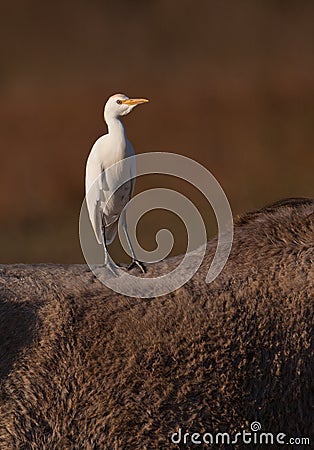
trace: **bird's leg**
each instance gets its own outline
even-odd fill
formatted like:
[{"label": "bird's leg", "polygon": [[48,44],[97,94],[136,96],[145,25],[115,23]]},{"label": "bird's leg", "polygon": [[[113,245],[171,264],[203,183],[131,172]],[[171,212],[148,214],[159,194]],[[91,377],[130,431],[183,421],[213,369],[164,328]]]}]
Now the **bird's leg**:
[{"label": "bird's leg", "polygon": [[117,271],[117,267],[111,258],[108,251],[106,242],[105,231],[105,227],[103,224],[102,231],[103,239],[103,243],[105,258],[104,264],[114,275],[118,275]]},{"label": "bird's leg", "polygon": [[101,220],[102,226],[102,235],[103,245],[105,257],[104,265],[115,275],[118,275],[117,271],[117,267],[111,258],[108,251],[106,242],[105,227],[103,220]]},{"label": "bird's leg", "polygon": [[128,233],[126,223],[126,216],[125,209],[122,214],[123,214],[122,221],[122,225],[128,244],[129,248],[131,252],[132,260],[131,264],[128,266],[128,270],[130,270],[134,267],[137,266],[140,270],[142,273],[146,273],[146,268],[144,264],[136,258],[130,239]]}]

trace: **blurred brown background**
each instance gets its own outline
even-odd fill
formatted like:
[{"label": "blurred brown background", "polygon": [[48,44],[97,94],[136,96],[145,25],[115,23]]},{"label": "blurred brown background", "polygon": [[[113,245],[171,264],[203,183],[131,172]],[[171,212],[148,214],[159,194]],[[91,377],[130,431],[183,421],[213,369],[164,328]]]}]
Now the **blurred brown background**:
[{"label": "blurred brown background", "polygon": [[[0,263],[21,262],[83,262],[78,237],[78,217],[84,194],[84,171],[87,156],[94,141],[106,131],[102,116],[103,106],[107,97],[117,92],[150,98],[151,103],[137,108],[125,121],[129,137],[138,153],[148,151],[171,151],[189,156],[206,166],[217,178],[225,190],[235,215],[288,196],[313,196],[314,132],[314,2],[305,0],[195,1],[169,0],[44,2],[40,0],[1,2],[0,26],[1,68],[0,72],[1,174],[0,205]],[[153,247],[154,237],[147,224],[164,227],[173,220],[170,215],[153,214],[141,231],[144,244]],[[209,206],[187,186],[181,188],[193,196],[207,221]],[[148,181],[138,179],[138,192],[149,185]],[[176,186],[176,182],[167,180],[167,185]],[[182,238],[176,251],[181,251]]]}]

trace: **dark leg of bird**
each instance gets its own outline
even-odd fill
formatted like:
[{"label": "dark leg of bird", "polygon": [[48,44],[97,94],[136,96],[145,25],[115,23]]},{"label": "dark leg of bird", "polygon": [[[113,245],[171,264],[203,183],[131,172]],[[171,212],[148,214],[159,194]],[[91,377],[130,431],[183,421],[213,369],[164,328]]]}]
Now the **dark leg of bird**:
[{"label": "dark leg of bird", "polygon": [[103,224],[102,229],[103,244],[105,256],[105,265],[106,265],[109,259],[109,253],[107,247],[105,233],[105,227]]},{"label": "dark leg of bird", "polygon": [[130,270],[134,267],[138,267],[142,273],[146,273],[146,268],[144,264],[136,258],[130,239],[128,233],[126,223],[126,214],[124,209],[122,220],[122,225],[128,244],[129,247],[131,252],[132,260],[131,264],[126,268],[129,270]]},{"label": "dark leg of bird", "polygon": [[146,273],[147,271],[145,266],[142,262],[137,260],[137,259],[132,258],[132,262],[131,263],[127,268],[129,270],[130,270],[134,267],[138,267],[141,271],[142,273]]},{"label": "dark leg of bird", "polygon": [[103,244],[105,256],[105,260],[104,264],[114,275],[118,275],[117,270],[118,269],[114,262],[112,260],[110,256],[107,248],[105,230],[105,226],[102,222],[102,232]]}]

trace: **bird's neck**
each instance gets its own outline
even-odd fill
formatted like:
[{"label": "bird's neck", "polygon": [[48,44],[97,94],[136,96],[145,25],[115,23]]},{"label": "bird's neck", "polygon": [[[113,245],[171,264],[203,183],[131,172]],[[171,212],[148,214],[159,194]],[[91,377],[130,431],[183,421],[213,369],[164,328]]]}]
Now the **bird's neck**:
[{"label": "bird's neck", "polygon": [[105,117],[105,119],[107,124],[108,130],[109,135],[115,137],[115,138],[126,139],[126,134],[124,126],[120,118],[114,117]]}]

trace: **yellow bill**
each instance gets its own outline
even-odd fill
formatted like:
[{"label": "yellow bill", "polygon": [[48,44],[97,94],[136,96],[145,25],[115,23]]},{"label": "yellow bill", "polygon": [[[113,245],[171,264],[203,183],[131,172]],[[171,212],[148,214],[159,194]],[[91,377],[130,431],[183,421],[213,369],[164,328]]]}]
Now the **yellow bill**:
[{"label": "yellow bill", "polygon": [[132,105],[136,105],[146,103],[150,101],[148,99],[140,98],[138,99],[130,99],[122,100],[122,104]]}]

